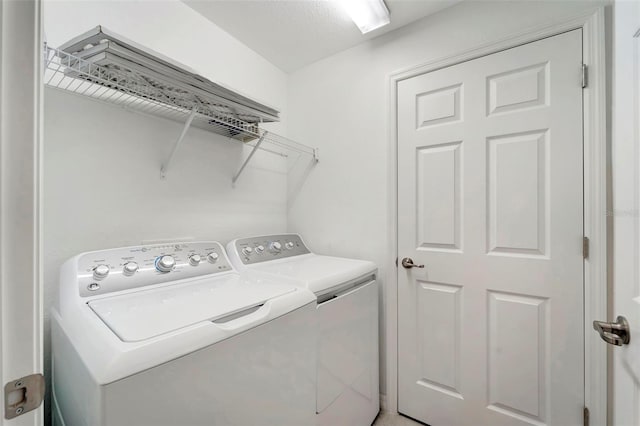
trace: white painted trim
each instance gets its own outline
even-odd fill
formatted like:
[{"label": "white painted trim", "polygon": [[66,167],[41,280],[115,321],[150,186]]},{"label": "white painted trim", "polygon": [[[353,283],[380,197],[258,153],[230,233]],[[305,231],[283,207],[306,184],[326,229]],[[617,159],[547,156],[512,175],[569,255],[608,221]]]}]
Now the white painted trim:
[{"label": "white painted trim", "polygon": [[640,279],[640,218],[638,214],[640,206],[640,124],[636,118],[640,111],[640,10],[640,3],[616,0],[612,18],[615,24],[612,31],[612,43],[615,54],[612,63],[612,90],[611,157],[612,203],[609,215],[610,225],[611,270],[610,309],[608,321],[620,315],[626,316],[630,324],[632,335],[631,346],[610,348],[609,407],[609,425],[640,426],[640,386],[629,366],[631,357],[635,357],[634,342],[638,344],[638,328],[640,324],[640,314],[633,299],[638,295]]},{"label": "white painted trim", "polygon": [[587,20],[583,26],[583,61],[589,68],[589,82],[584,94],[584,195],[585,215],[584,220],[585,234],[590,240],[589,258],[585,262],[585,289],[584,293],[585,307],[585,405],[590,409],[590,420],[592,425],[605,425],[607,421],[607,347],[592,328],[592,321],[607,317],[608,287],[607,242],[607,164],[609,141],[607,133],[606,91],[605,24],[604,8],[601,8]]},{"label": "white painted trim", "polygon": [[389,175],[387,193],[389,194],[387,215],[388,219],[387,227],[388,233],[387,237],[388,247],[385,283],[383,287],[383,299],[386,305],[385,312],[385,329],[386,389],[385,399],[386,411],[393,413],[398,413],[397,388],[398,354],[397,350],[398,346],[398,303],[397,266],[398,260],[397,239],[397,207],[398,203],[397,194],[397,123],[396,119],[397,111],[397,98],[396,85],[398,81],[391,75],[388,79],[390,88],[388,105],[389,109],[389,141],[387,154]]},{"label": "white painted trim", "polygon": [[386,394],[380,394],[380,412],[384,412],[388,411],[387,401]]},{"label": "white painted trim", "polygon": [[[20,1],[1,1],[0,6],[0,359],[0,393],[4,393],[4,383],[30,374],[43,372],[42,244],[41,240],[42,218],[41,210],[42,130],[42,0],[24,0]],[[4,419],[4,402],[0,409],[0,425],[30,426],[43,425],[43,404],[37,409],[8,421]]]},{"label": "white painted trim", "polygon": [[526,29],[500,40],[433,61],[393,73],[389,77],[389,129],[388,166],[390,171],[388,180],[389,206],[388,261],[385,293],[387,318],[386,329],[387,384],[386,401],[388,411],[398,413],[398,319],[397,268],[395,264],[397,255],[397,103],[396,86],[402,80],[575,29],[583,29],[583,62],[589,66],[589,86],[584,91],[584,169],[585,235],[590,238],[590,258],[585,263],[585,405],[590,408],[591,425],[605,425],[607,417],[607,348],[599,340],[591,328],[592,320],[607,317],[607,150],[608,146],[606,104],[605,15],[604,6],[593,10],[568,19],[561,23],[549,26]]}]

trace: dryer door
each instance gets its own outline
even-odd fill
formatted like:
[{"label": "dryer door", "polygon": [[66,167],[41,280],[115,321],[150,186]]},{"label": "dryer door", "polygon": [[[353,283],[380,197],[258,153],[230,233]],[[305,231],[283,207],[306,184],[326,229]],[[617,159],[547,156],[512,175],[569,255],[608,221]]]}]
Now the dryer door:
[{"label": "dryer door", "polygon": [[324,302],[321,298],[318,306],[319,320],[319,336],[317,409],[320,425],[339,425],[370,424],[379,411],[378,332],[378,287],[375,279],[349,289]]}]

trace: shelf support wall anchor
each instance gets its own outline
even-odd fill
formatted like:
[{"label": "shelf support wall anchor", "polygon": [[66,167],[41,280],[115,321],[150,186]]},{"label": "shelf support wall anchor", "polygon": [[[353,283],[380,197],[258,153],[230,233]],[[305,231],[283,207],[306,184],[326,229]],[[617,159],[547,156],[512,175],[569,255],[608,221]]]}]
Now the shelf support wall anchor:
[{"label": "shelf support wall anchor", "polygon": [[245,168],[248,163],[259,147],[265,138],[268,133],[266,130],[260,137],[258,141],[254,146],[252,150],[238,171],[232,179],[232,183],[235,184],[237,180]]},{"label": "shelf support wall anchor", "polygon": [[191,111],[191,112],[186,121],[180,135],[176,141],[168,158],[162,165],[160,170],[161,174],[161,179],[165,179],[170,164],[185,136],[192,122],[195,117],[197,110],[195,106]]}]

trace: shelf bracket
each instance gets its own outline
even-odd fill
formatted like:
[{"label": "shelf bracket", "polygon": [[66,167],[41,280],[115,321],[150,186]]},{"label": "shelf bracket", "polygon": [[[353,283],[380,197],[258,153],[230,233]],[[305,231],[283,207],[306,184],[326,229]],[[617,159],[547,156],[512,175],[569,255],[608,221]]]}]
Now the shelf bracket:
[{"label": "shelf bracket", "polygon": [[180,135],[176,141],[169,156],[166,161],[162,164],[160,172],[161,179],[165,179],[168,170],[171,162],[184,138],[195,116],[197,111],[196,106],[192,110],[185,123],[182,131]]},{"label": "shelf bracket", "polygon": [[266,130],[260,137],[258,141],[254,146],[252,150],[240,168],[232,179],[232,183],[235,184],[237,180],[245,168],[248,163],[259,147],[268,133]]}]

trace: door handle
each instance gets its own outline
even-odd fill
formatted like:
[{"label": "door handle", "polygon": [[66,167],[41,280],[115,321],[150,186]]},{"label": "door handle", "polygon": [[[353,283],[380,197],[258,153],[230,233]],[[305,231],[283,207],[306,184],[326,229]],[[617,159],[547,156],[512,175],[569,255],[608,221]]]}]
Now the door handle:
[{"label": "door handle", "polygon": [[403,267],[407,269],[416,268],[424,268],[424,265],[419,265],[415,264],[411,258],[403,258],[401,263]]},{"label": "door handle", "polygon": [[616,322],[611,322],[593,321],[593,327],[604,341],[612,345],[621,346],[630,342],[630,331],[629,324],[625,317],[621,316],[617,316]]}]

